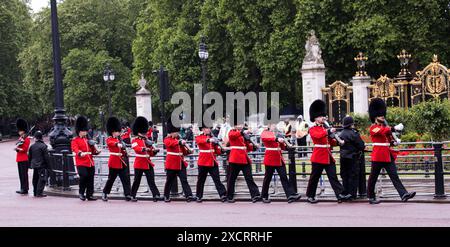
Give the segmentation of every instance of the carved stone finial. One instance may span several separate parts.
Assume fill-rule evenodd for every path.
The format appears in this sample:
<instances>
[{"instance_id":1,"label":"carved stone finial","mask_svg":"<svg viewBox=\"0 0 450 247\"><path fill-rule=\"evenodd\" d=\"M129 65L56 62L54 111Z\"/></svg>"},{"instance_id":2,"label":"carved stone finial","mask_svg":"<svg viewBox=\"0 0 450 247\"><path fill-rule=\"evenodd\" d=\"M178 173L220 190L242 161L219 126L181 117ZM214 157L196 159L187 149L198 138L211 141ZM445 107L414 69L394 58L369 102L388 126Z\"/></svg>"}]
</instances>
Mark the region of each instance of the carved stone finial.
<instances>
[{"instance_id":1,"label":"carved stone finial","mask_svg":"<svg viewBox=\"0 0 450 247\"><path fill-rule=\"evenodd\" d=\"M308 36L305 46L306 54L304 58L303 63L309 63L324 64L323 60L321 56L322 52L321 50L319 41L316 36L314 30L311 30Z\"/></svg>"},{"instance_id":2,"label":"carved stone finial","mask_svg":"<svg viewBox=\"0 0 450 247\"><path fill-rule=\"evenodd\" d=\"M141 88L141 89L145 89L146 85L147 85L147 81L145 80L144 75L145 74L141 73L141 78L138 83L139 83L139 84Z\"/></svg>"}]
</instances>

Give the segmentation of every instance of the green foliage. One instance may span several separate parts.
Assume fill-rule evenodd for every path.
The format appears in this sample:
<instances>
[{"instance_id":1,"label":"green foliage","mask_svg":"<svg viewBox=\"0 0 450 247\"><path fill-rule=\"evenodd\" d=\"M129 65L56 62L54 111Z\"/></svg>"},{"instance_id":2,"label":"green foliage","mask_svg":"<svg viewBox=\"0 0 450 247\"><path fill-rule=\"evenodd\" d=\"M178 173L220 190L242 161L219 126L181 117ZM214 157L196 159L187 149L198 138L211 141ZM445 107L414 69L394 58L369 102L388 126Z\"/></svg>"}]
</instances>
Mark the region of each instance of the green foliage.
<instances>
[{"instance_id":1,"label":"green foliage","mask_svg":"<svg viewBox=\"0 0 450 247\"><path fill-rule=\"evenodd\" d=\"M426 133L430 134L433 141L440 141L447 140L450 136L450 103L448 99L442 100L437 99L418 104L411 109L413 113L413 121L416 126L416 130L419 134Z\"/></svg>"},{"instance_id":2,"label":"green foliage","mask_svg":"<svg viewBox=\"0 0 450 247\"><path fill-rule=\"evenodd\" d=\"M370 120L369 119L368 114L361 114L351 113L350 116L352 116L354 120L355 124L355 126L362 134L366 134L366 136L369 132L369 130L368 130L371 124Z\"/></svg>"}]
</instances>

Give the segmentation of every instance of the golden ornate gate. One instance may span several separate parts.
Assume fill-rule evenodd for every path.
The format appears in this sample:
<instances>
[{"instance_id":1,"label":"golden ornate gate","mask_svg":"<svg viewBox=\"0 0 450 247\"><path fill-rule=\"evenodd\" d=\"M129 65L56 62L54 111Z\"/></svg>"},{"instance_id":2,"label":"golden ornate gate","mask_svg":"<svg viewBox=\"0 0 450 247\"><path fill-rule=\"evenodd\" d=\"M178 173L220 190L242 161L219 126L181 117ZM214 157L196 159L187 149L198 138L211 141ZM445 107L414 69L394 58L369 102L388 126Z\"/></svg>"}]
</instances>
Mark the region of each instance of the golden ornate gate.
<instances>
[{"instance_id":1,"label":"golden ornate gate","mask_svg":"<svg viewBox=\"0 0 450 247\"><path fill-rule=\"evenodd\" d=\"M341 81L336 81L328 87L322 89L325 98L325 102L327 102L328 106L328 114L330 121L338 125L340 125L344 117L351 112L352 96L352 87L345 83Z\"/></svg>"},{"instance_id":2,"label":"golden ornate gate","mask_svg":"<svg viewBox=\"0 0 450 247\"><path fill-rule=\"evenodd\" d=\"M407 91L407 87L408 83L404 81L397 82L386 75L380 77L370 85L368 87L369 102L374 98L381 98L385 101L388 106L395 107L408 107Z\"/></svg>"}]
</instances>

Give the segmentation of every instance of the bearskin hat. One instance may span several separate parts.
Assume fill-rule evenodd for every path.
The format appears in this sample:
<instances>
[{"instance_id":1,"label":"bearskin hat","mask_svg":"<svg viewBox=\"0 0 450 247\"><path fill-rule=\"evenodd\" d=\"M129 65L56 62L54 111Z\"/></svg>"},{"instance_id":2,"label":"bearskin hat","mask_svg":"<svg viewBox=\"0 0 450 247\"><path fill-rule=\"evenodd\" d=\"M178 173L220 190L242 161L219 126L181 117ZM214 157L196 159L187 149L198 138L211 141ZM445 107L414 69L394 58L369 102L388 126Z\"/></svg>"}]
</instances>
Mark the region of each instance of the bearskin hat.
<instances>
[{"instance_id":1,"label":"bearskin hat","mask_svg":"<svg viewBox=\"0 0 450 247\"><path fill-rule=\"evenodd\" d=\"M106 127L107 131L110 136L112 136L112 133L115 132L120 132L121 130L121 123L119 119L115 117L111 117L107 120Z\"/></svg>"},{"instance_id":2,"label":"bearskin hat","mask_svg":"<svg viewBox=\"0 0 450 247\"><path fill-rule=\"evenodd\" d=\"M146 134L148 131L149 127L148 122L146 118L141 116L138 116L135 120L132 127L133 135L137 135L140 133L142 134Z\"/></svg>"},{"instance_id":3,"label":"bearskin hat","mask_svg":"<svg viewBox=\"0 0 450 247\"><path fill-rule=\"evenodd\" d=\"M171 116L167 119L166 123L167 131L167 133L172 133L181 131L179 127L175 127L173 124Z\"/></svg>"},{"instance_id":4,"label":"bearskin hat","mask_svg":"<svg viewBox=\"0 0 450 247\"><path fill-rule=\"evenodd\" d=\"M372 99L369 105L369 115L370 119L372 122L373 123L375 122L375 118L378 117L382 116L386 116L387 110L386 104L385 103L382 99L378 98Z\"/></svg>"},{"instance_id":5,"label":"bearskin hat","mask_svg":"<svg viewBox=\"0 0 450 247\"><path fill-rule=\"evenodd\" d=\"M16 122L16 126L18 131L23 131L27 132L28 130L28 124L26 120L19 118Z\"/></svg>"},{"instance_id":6,"label":"bearskin hat","mask_svg":"<svg viewBox=\"0 0 450 247\"><path fill-rule=\"evenodd\" d=\"M319 100L315 100L311 105L309 109L310 121L313 122L314 122L315 118L322 116L326 116L326 104L323 100L317 99Z\"/></svg>"},{"instance_id":7,"label":"bearskin hat","mask_svg":"<svg viewBox=\"0 0 450 247\"><path fill-rule=\"evenodd\" d=\"M75 124L75 130L77 134L81 131L88 131L88 122L87 118L83 116L80 116L76 119Z\"/></svg>"}]
</instances>

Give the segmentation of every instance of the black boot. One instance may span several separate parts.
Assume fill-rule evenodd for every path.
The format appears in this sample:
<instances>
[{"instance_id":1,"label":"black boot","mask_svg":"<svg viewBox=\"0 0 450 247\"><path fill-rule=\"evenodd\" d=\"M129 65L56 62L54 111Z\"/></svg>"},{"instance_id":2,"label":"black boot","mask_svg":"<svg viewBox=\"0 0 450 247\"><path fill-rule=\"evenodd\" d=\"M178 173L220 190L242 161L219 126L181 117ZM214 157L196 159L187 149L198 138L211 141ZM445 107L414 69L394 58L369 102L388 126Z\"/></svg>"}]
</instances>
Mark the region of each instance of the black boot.
<instances>
[{"instance_id":1,"label":"black boot","mask_svg":"<svg viewBox=\"0 0 450 247\"><path fill-rule=\"evenodd\" d=\"M125 198L126 201L131 201L132 199L133 198L129 195L126 195Z\"/></svg>"},{"instance_id":2,"label":"black boot","mask_svg":"<svg viewBox=\"0 0 450 247\"><path fill-rule=\"evenodd\" d=\"M224 195L220 197L220 199L222 202L226 202L227 201L227 197Z\"/></svg>"},{"instance_id":3,"label":"black boot","mask_svg":"<svg viewBox=\"0 0 450 247\"><path fill-rule=\"evenodd\" d=\"M42 198L47 197L47 196L48 195L44 194L40 193L42 194L38 194L34 197Z\"/></svg>"},{"instance_id":4,"label":"black boot","mask_svg":"<svg viewBox=\"0 0 450 247\"><path fill-rule=\"evenodd\" d=\"M252 201L252 203L257 203L255 202L261 201L262 197L261 199L261 196L256 196L251 199Z\"/></svg>"},{"instance_id":5,"label":"black boot","mask_svg":"<svg viewBox=\"0 0 450 247\"><path fill-rule=\"evenodd\" d=\"M171 201L170 197L164 197L164 202L169 203Z\"/></svg>"},{"instance_id":6,"label":"black boot","mask_svg":"<svg viewBox=\"0 0 450 247\"><path fill-rule=\"evenodd\" d=\"M307 203L308 202L312 204L318 203L318 200L313 197L308 197L307 199Z\"/></svg>"},{"instance_id":7,"label":"black boot","mask_svg":"<svg viewBox=\"0 0 450 247\"><path fill-rule=\"evenodd\" d=\"M235 199L233 198L227 198L227 202L230 203L235 203Z\"/></svg>"},{"instance_id":8,"label":"black boot","mask_svg":"<svg viewBox=\"0 0 450 247\"><path fill-rule=\"evenodd\" d=\"M301 197L301 195L297 194L296 195L292 195L288 197L288 203L293 203L291 202L298 201Z\"/></svg>"},{"instance_id":9,"label":"black boot","mask_svg":"<svg viewBox=\"0 0 450 247\"><path fill-rule=\"evenodd\" d=\"M375 205L373 204L378 204L381 202L375 198L369 198L369 204Z\"/></svg>"},{"instance_id":10,"label":"black boot","mask_svg":"<svg viewBox=\"0 0 450 247\"><path fill-rule=\"evenodd\" d=\"M88 201L95 201L98 199L96 198L95 197L91 195L92 196L88 196L86 197Z\"/></svg>"},{"instance_id":11,"label":"black boot","mask_svg":"<svg viewBox=\"0 0 450 247\"><path fill-rule=\"evenodd\" d=\"M138 201L136 197L137 196L132 196L131 199L132 202L137 202Z\"/></svg>"},{"instance_id":12,"label":"black boot","mask_svg":"<svg viewBox=\"0 0 450 247\"><path fill-rule=\"evenodd\" d=\"M157 195L153 196L153 202L157 202L157 201L161 200L161 199L160 195Z\"/></svg>"},{"instance_id":13,"label":"black boot","mask_svg":"<svg viewBox=\"0 0 450 247\"><path fill-rule=\"evenodd\" d=\"M198 203L202 203L203 201L204 200L200 197L197 197L196 202Z\"/></svg>"},{"instance_id":14,"label":"black boot","mask_svg":"<svg viewBox=\"0 0 450 247\"><path fill-rule=\"evenodd\" d=\"M268 198L262 198L263 203L271 203L271 200Z\"/></svg>"},{"instance_id":15,"label":"black boot","mask_svg":"<svg viewBox=\"0 0 450 247\"><path fill-rule=\"evenodd\" d=\"M187 196L186 199L187 202L196 201L197 198L191 195L189 196Z\"/></svg>"},{"instance_id":16,"label":"black boot","mask_svg":"<svg viewBox=\"0 0 450 247\"><path fill-rule=\"evenodd\" d=\"M410 192L412 193L407 193L403 195L401 199L402 199L403 202L405 202L412 198L416 195L416 192Z\"/></svg>"},{"instance_id":17,"label":"black boot","mask_svg":"<svg viewBox=\"0 0 450 247\"><path fill-rule=\"evenodd\" d=\"M102 201L107 202L108 200L108 195L105 193L103 193L102 196Z\"/></svg>"},{"instance_id":18,"label":"black boot","mask_svg":"<svg viewBox=\"0 0 450 247\"><path fill-rule=\"evenodd\" d=\"M79 194L79 199L83 201L87 200L86 199L86 198L83 194Z\"/></svg>"}]
</instances>

